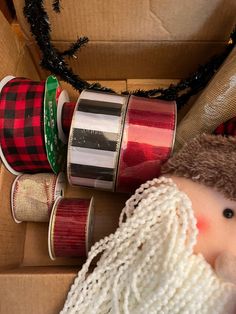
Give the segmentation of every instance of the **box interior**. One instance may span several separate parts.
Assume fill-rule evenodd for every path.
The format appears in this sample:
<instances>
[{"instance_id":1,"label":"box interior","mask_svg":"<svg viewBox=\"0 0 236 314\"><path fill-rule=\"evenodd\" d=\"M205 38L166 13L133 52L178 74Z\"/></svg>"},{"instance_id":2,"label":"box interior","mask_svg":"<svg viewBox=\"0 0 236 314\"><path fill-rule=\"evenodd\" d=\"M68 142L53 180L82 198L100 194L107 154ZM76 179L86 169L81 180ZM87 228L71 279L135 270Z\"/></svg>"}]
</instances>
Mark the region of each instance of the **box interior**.
<instances>
[{"instance_id":1,"label":"box interior","mask_svg":"<svg viewBox=\"0 0 236 314\"><path fill-rule=\"evenodd\" d=\"M180 0L177 5L175 0L138 0L98 1L94 0L86 1L67 0L61 2L61 11L60 15L54 12L50 1L44 1L52 31L51 36L52 42L57 49L63 50L80 36L87 36L90 41L78 54L78 59L70 58L68 62L75 72L85 79L101 80L140 79L149 79L154 78L164 79L184 77L196 69L198 65L204 63L212 55L222 50L223 46L229 35L235 23L236 4L234 0L212 0L208 1L202 0L194 1ZM38 67L40 53L31 35L29 26L23 14L22 9L24 5L24 0L15 0L14 2L18 21L24 33L25 39L36 66L42 78L46 76L46 72Z\"/></svg>"},{"instance_id":2,"label":"box interior","mask_svg":"<svg viewBox=\"0 0 236 314\"><path fill-rule=\"evenodd\" d=\"M68 0L62 1L62 12L58 15L52 11L51 1L45 1L47 10L52 27L52 43L60 50L64 49L79 36L88 36L91 42L80 51L77 59L68 60L70 66L85 79L100 81L103 85L111 87L117 91L134 90L141 88L148 89L167 86L172 82L176 82L196 69L214 54L222 50L236 21L236 4L234 0L201 0L193 2L182 0L177 3L173 0L162 1L144 0L134 1L130 0L108 1L87 0L80 1ZM1 163L0 171L0 312L7 314L32 313L56 313L62 307L68 288L85 259L62 259L50 260L47 245L48 223L25 223L17 224L12 220L10 205L10 197L11 185L15 177ZM16 36L11 27L0 12L0 54L4 61L0 63L0 72L1 78L8 75L22 76L37 80L45 78L48 72L40 68L39 63L40 53L30 33L28 25L22 13L24 0L15 0L14 4L22 36ZM119 214L129 196L66 185L65 197L95 197L95 221L93 238L94 242L114 231L117 227ZM62 82L62 87L68 90L71 100L77 100L78 94L69 84ZM183 115L187 109L183 109Z\"/></svg>"}]
</instances>

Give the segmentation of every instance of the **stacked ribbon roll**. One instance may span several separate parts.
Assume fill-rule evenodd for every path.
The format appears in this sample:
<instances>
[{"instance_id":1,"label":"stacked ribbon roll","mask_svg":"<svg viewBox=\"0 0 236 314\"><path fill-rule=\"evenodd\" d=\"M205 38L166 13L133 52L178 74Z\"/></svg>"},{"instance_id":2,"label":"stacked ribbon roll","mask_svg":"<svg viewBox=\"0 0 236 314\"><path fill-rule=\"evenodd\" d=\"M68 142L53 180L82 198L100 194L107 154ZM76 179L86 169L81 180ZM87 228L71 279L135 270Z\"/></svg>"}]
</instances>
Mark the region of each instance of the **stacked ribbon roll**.
<instances>
[{"instance_id":1,"label":"stacked ribbon roll","mask_svg":"<svg viewBox=\"0 0 236 314\"><path fill-rule=\"evenodd\" d=\"M49 221L49 219L53 205L57 198L64 195L65 177L63 173L61 173L57 176L52 173L41 173L39 174L27 174L19 175L14 181L12 186L11 195L11 202L12 214L14 219L17 223L29 221L34 222L45 222Z\"/></svg>"},{"instance_id":2,"label":"stacked ribbon roll","mask_svg":"<svg viewBox=\"0 0 236 314\"><path fill-rule=\"evenodd\" d=\"M174 142L176 122L175 102L170 102L153 99L154 100L132 96L131 95L128 105L125 124L122 139L122 144L120 153L116 187L116 192L133 192L140 185L148 180L159 176L162 163L166 161L171 154Z\"/></svg>"},{"instance_id":3,"label":"stacked ribbon roll","mask_svg":"<svg viewBox=\"0 0 236 314\"><path fill-rule=\"evenodd\" d=\"M0 119L0 152L2 160L9 171L16 175L20 173L27 172L32 173L50 171L51 168L47 158L43 134L43 108L44 90L45 82L34 82L28 79L20 78L7 77L2 83L0 94L0 117L4 117Z\"/></svg>"},{"instance_id":4,"label":"stacked ribbon roll","mask_svg":"<svg viewBox=\"0 0 236 314\"><path fill-rule=\"evenodd\" d=\"M176 106L175 102L85 90L80 95L76 104L70 101L67 91L61 90L56 77L51 76L44 82L37 82L24 78L7 77L0 82L0 155L7 169L18 176L13 183L11 195L12 214L15 221L49 222L48 241L49 256L53 259L59 257L71 257L86 256L91 244L93 224L93 199L70 199L59 197L64 194L63 174L57 175L62 168L65 160L65 149L68 141L67 158L67 172L69 184L101 189L109 191L132 193L140 184L159 175L161 165L170 156L175 138L176 116Z\"/></svg>"},{"instance_id":5,"label":"stacked ribbon roll","mask_svg":"<svg viewBox=\"0 0 236 314\"><path fill-rule=\"evenodd\" d=\"M48 235L48 248L51 259L55 259L57 257L86 257L89 249L91 247L93 231L93 199L59 198L55 203L51 214Z\"/></svg>"},{"instance_id":6,"label":"stacked ribbon roll","mask_svg":"<svg viewBox=\"0 0 236 314\"><path fill-rule=\"evenodd\" d=\"M67 168L68 180L70 184L97 188L112 191L131 193L142 183L159 175L161 164L166 161L171 154L175 138L176 118L176 104L172 101L164 101L153 99L148 99L132 96L130 98L102 92L87 91L83 91L80 96L76 105L72 119L68 145Z\"/></svg>"},{"instance_id":7,"label":"stacked ribbon roll","mask_svg":"<svg viewBox=\"0 0 236 314\"><path fill-rule=\"evenodd\" d=\"M118 96L113 94L85 91L83 91L80 96L74 112L70 133L68 148L68 154L67 158L68 162L67 169L69 183L73 185L80 185L114 191L115 187L116 173L117 169L121 137L127 102L127 96Z\"/></svg>"},{"instance_id":8,"label":"stacked ribbon roll","mask_svg":"<svg viewBox=\"0 0 236 314\"><path fill-rule=\"evenodd\" d=\"M0 83L0 156L7 169L12 173L16 175L23 173L34 173L54 171L55 173L59 172L65 159L63 152L63 146L58 137L57 130L54 126L56 123L55 115L58 89L58 84L57 79L51 76L44 82L37 82L24 78L16 78L9 76L3 79Z\"/></svg>"}]
</instances>

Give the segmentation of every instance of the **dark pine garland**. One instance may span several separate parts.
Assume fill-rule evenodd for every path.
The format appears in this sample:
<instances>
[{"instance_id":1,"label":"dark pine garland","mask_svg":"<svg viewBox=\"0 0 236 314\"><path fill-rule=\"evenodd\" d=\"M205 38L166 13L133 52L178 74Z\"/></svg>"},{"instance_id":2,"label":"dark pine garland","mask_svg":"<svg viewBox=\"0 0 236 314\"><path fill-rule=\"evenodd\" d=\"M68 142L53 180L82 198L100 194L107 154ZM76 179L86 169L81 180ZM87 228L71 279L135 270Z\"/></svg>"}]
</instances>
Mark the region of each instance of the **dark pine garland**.
<instances>
[{"instance_id":1,"label":"dark pine garland","mask_svg":"<svg viewBox=\"0 0 236 314\"><path fill-rule=\"evenodd\" d=\"M60 5L60 0L54 0L53 3L53 9L56 13L60 13L60 8L61 10Z\"/></svg>"},{"instance_id":2,"label":"dark pine garland","mask_svg":"<svg viewBox=\"0 0 236 314\"><path fill-rule=\"evenodd\" d=\"M69 48L70 49L65 50L64 52L60 52L60 55L63 56L71 57L75 57L76 52L78 51L80 47L84 45L88 42L88 38L86 37L81 37L83 38L78 38L76 42L71 44Z\"/></svg>"},{"instance_id":3,"label":"dark pine garland","mask_svg":"<svg viewBox=\"0 0 236 314\"><path fill-rule=\"evenodd\" d=\"M76 42L71 44L68 50L61 52L51 43L51 29L48 15L44 7L43 0L25 0L24 14L31 28L31 31L34 36L42 54L42 58L40 63L42 67L54 74L59 76L63 80L69 83L77 90L81 92L83 89L87 89L105 91L115 93L115 91L109 88L101 86L99 83L95 83L91 84L84 80L78 75L76 75L65 60L65 57L72 57L89 41L87 37L78 38ZM196 94L202 89L203 89L235 46L236 40L236 26L230 36L230 40L225 49L222 53L211 58L206 64L199 67L198 70L185 79L176 84L172 84L167 88L160 88L148 90L125 91L121 94L132 94L137 96L167 100L176 100L178 111L189 99L192 95ZM54 0L52 5L55 12L59 13L61 8L60 5L60 0Z\"/></svg>"}]
</instances>

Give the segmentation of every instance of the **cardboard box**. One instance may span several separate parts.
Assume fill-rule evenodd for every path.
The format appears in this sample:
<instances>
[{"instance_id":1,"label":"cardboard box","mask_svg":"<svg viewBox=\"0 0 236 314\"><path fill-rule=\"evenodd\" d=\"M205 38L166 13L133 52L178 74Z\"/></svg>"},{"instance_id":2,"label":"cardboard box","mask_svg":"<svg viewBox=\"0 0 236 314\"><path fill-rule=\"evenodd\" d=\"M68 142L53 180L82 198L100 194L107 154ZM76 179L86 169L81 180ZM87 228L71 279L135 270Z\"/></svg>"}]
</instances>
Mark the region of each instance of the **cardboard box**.
<instances>
[{"instance_id":1,"label":"cardboard box","mask_svg":"<svg viewBox=\"0 0 236 314\"><path fill-rule=\"evenodd\" d=\"M6 18L9 22L12 22L15 16L15 12L13 2L12 0L1 0L0 5L0 11L2 11L2 12Z\"/></svg>"},{"instance_id":2,"label":"cardboard box","mask_svg":"<svg viewBox=\"0 0 236 314\"><path fill-rule=\"evenodd\" d=\"M114 1L108 0L69 0L61 2L62 9L59 15L52 10L52 1L45 1L47 10L52 27L52 41L56 48L64 49L79 36L88 36L90 40L89 44L80 51L78 60L72 58L69 62L73 69L86 79L118 80L123 79L148 79L155 78L174 79L184 77L196 69L199 64L204 62L212 55L221 50L224 43L227 39L235 23L235 16L236 4L234 0L223 1L219 0L201 0L195 1L181 0L177 1L173 0L118 0ZM22 8L25 0L14 0L16 12L20 24L27 38L27 43L37 66L38 62L38 51L31 36L28 25L23 15Z\"/></svg>"},{"instance_id":3,"label":"cardboard box","mask_svg":"<svg viewBox=\"0 0 236 314\"><path fill-rule=\"evenodd\" d=\"M236 4L234 0L200 0L196 1L152 0L120 0L116 1L102 0L72 0L62 1L62 13L58 15L50 9L52 1L45 1L52 27L52 40L56 47L62 49L66 47L79 36L86 35L90 38L90 42L79 54L79 58L70 61L70 65L85 79L98 80L105 80L104 85L111 86L118 91L143 87L148 89L169 84L172 81L185 76L215 53L221 51L236 20ZM57 314L62 307L69 288L83 261L79 259L62 259L50 260L47 249L47 223L29 223L15 224L11 216L10 203L10 189L14 178L1 163L0 170L0 309L0 314ZM5 61L0 63L0 78L9 74L37 79L44 78L48 74L39 67L39 51L30 33L29 28L22 14L23 0L14 0L18 21L24 34L25 40L19 40L4 17L0 13L0 56ZM71 197L88 196L95 195L95 218L94 241L114 231L118 223L118 218L128 196L67 186L66 196ZM72 100L76 100L78 95L67 83L62 84L69 92Z\"/></svg>"}]
</instances>

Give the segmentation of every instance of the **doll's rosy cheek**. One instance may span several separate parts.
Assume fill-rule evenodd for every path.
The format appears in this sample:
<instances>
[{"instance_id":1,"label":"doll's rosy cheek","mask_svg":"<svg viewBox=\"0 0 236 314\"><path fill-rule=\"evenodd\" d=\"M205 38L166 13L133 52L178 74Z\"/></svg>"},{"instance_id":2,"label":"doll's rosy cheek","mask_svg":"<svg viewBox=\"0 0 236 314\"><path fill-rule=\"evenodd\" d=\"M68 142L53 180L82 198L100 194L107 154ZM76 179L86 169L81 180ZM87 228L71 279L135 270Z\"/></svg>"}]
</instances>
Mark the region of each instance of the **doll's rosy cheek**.
<instances>
[{"instance_id":1,"label":"doll's rosy cheek","mask_svg":"<svg viewBox=\"0 0 236 314\"><path fill-rule=\"evenodd\" d=\"M196 216L197 222L197 227L199 231L199 233L204 233L208 231L210 227L210 223L208 219L206 217L202 216L198 216L197 218Z\"/></svg>"}]
</instances>

